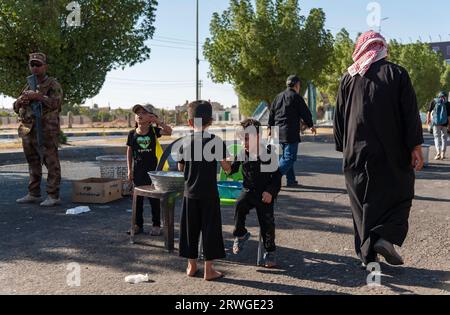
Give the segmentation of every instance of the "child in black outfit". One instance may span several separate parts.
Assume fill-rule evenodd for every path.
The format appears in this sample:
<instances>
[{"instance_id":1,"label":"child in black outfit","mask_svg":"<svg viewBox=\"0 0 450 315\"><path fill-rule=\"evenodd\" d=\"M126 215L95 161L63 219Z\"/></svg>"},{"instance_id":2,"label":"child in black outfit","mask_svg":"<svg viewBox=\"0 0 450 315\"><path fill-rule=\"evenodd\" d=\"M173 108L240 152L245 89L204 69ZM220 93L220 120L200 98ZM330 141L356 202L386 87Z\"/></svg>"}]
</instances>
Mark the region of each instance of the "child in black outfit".
<instances>
[{"instance_id":1,"label":"child in black outfit","mask_svg":"<svg viewBox=\"0 0 450 315\"><path fill-rule=\"evenodd\" d=\"M275 252L276 248L275 241L274 202L281 188L281 174L278 170L277 157L271 146L265 147L261 146L259 142L259 137L261 125L258 121L252 119L248 119L240 123L244 129L243 137L245 150L242 150L233 163L231 174L237 172L242 164L243 179L243 190L236 204L235 217L235 228L233 234L235 237L233 248L233 253L238 254L244 247L245 242L249 239L250 234L245 227L246 216L252 208L256 208L258 218L266 252L264 256L264 266L268 268L276 267ZM263 150L266 150L264 160L262 157Z\"/></svg>"},{"instance_id":2,"label":"child in black outfit","mask_svg":"<svg viewBox=\"0 0 450 315\"><path fill-rule=\"evenodd\" d=\"M184 171L185 181L185 188L180 229L180 256L188 258L187 275L191 277L195 276L198 270L197 265L199 238L201 231L203 243L203 252L205 260L204 267L204 280L211 281L220 278L224 275L213 268L213 260L226 257L223 243L220 203L217 185L217 161L221 164L224 170L229 172L231 170L230 163L226 161L227 153L225 144L219 137L209 134L206 130L212 122L212 107L210 103L205 101L195 101L188 105L189 124L194 130L193 135L186 137L182 147L179 152L181 156L179 160L179 170Z\"/></svg>"},{"instance_id":3,"label":"child in black outfit","mask_svg":"<svg viewBox=\"0 0 450 315\"><path fill-rule=\"evenodd\" d=\"M156 155L156 140L163 135L171 135L172 131L171 127L160 121L156 113L155 108L151 105L135 105L132 110L135 115L136 125L136 129L131 131L128 136L127 147L128 180L136 186L144 186L151 185L151 180L147 172L156 170L158 159ZM160 210L160 203L159 199L149 198L150 203L152 210L152 217L153 225L151 235L155 236L160 235L161 231ZM135 234L140 234L144 232L143 227L144 222L143 217L143 211L144 197L138 196L136 206L136 219ZM152 126L155 124L157 127Z\"/></svg>"}]
</instances>

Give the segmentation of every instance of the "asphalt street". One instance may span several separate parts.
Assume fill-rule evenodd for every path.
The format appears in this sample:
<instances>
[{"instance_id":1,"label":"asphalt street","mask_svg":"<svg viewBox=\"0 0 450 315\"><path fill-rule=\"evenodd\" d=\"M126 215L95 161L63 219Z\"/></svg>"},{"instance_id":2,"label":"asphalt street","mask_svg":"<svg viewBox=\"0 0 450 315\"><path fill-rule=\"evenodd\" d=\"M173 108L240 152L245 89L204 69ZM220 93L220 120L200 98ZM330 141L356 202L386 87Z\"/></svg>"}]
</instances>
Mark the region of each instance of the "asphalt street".
<instances>
[{"instance_id":1,"label":"asphalt street","mask_svg":"<svg viewBox=\"0 0 450 315\"><path fill-rule=\"evenodd\" d=\"M71 203L71 181L100 175L98 162L71 158L63 161L62 206L46 210L37 206L17 205L14 201L26 193L28 173L26 165L10 163L0 167L0 293L7 294L234 294L242 295L249 294L450 294L450 160L431 163L430 167L417 174L416 196L410 218L410 231L404 246L399 250L407 262L403 267L392 267L381 261L381 286L367 286L368 272L361 270L353 248L353 226L343 177L341 173L341 155L334 151L333 143L309 142L301 145L301 154L296 165L296 171L301 188L284 188L277 203L276 214L278 268L269 270L256 266L258 225L255 211L250 212L247 222L252 236L244 252L238 256L231 254L234 207L222 207L223 227L227 258L217 263L217 268L225 273L225 278L215 283L206 282L199 278L187 278L184 273L186 263L176 252L168 253L163 249L163 237L139 236L137 244L131 245L125 231L129 228L131 199L127 198L105 205L91 205L91 212L77 216L65 216L65 210L77 205ZM69 287L67 280L72 269L71 262L80 265L81 286ZM150 283L133 285L123 282L126 276L139 273L149 274ZM150 210L145 208L146 228L150 227ZM179 205L176 211L176 240L178 239Z\"/></svg>"}]
</instances>

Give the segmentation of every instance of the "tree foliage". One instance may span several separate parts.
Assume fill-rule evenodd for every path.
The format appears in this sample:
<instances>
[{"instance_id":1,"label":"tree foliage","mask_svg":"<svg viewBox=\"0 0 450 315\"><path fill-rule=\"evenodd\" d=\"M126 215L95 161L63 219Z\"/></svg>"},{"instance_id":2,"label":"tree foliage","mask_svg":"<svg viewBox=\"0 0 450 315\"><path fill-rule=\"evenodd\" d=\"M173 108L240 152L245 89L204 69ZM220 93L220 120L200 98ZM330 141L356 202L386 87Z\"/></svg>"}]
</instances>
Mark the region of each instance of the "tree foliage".
<instances>
[{"instance_id":1,"label":"tree foliage","mask_svg":"<svg viewBox=\"0 0 450 315\"><path fill-rule=\"evenodd\" d=\"M330 32L324 28L325 14L321 9L312 9L307 17L300 15L298 0L256 0L254 8L251 0L230 0L230 7L221 14L214 13L210 26L211 37L207 39L204 48L204 54L211 66L209 74L213 81L219 83L229 83L233 85L239 97L241 111L246 115L251 114L260 101L271 102L276 95L284 88L287 76L294 73L298 74L303 80L303 87L307 81L318 81L323 67L327 63L332 51L333 38Z\"/></svg>"},{"instance_id":2,"label":"tree foliage","mask_svg":"<svg viewBox=\"0 0 450 315\"><path fill-rule=\"evenodd\" d=\"M437 92L442 89L441 78L445 70L444 61L441 54L434 52L431 46L426 43L419 43L403 45L395 41L390 41L390 49L393 53L389 56L389 60L404 67L408 72L416 92L419 108L422 110L426 110L428 104L432 98L436 96Z\"/></svg>"},{"instance_id":3,"label":"tree foliage","mask_svg":"<svg viewBox=\"0 0 450 315\"><path fill-rule=\"evenodd\" d=\"M319 83L320 87L320 92L326 94L331 104L336 104L336 97L341 77L352 63L352 56L354 48L354 43L349 34L344 28L336 35L331 58L329 64L324 68L324 72L322 78Z\"/></svg>"},{"instance_id":4,"label":"tree foliage","mask_svg":"<svg viewBox=\"0 0 450 315\"><path fill-rule=\"evenodd\" d=\"M418 104L421 110L426 110L428 102L436 95L439 90L450 91L450 65L445 63L441 54L434 52L431 46L425 43L402 44L392 39L389 44L389 53L388 60L397 64L405 68L408 72L410 76L418 98ZM322 92L327 94L333 105L336 97L339 85L339 80L353 62L352 55L355 43L349 36L347 31L344 29L337 34L333 48L333 53L330 59L330 64L325 68L319 88Z\"/></svg>"},{"instance_id":5,"label":"tree foliage","mask_svg":"<svg viewBox=\"0 0 450 315\"><path fill-rule=\"evenodd\" d=\"M49 74L56 77L62 85L65 93L65 101L70 104L81 103L87 98L95 96L102 87L107 73L112 69L129 66L145 61L150 57L150 49L145 42L153 36L154 30L155 11L157 4L156 0L77 0L81 7L81 26L71 28L66 22L70 12L65 8L70 1L62 0L1 0L0 5L0 93L16 98L25 82L25 77L29 74L27 65L29 52L44 51L48 56L50 66Z\"/></svg>"}]
</instances>

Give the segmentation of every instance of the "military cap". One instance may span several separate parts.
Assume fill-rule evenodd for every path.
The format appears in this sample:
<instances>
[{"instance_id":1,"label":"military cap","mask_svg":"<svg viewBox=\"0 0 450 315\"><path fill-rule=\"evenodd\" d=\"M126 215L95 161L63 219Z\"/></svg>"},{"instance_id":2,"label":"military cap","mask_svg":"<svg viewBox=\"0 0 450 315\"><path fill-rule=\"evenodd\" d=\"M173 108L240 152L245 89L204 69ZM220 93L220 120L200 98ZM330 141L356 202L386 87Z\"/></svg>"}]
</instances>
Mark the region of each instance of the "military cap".
<instances>
[{"instance_id":1,"label":"military cap","mask_svg":"<svg viewBox=\"0 0 450 315\"><path fill-rule=\"evenodd\" d=\"M43 53L31 53L29 57L29 61L36 61L40 62L44 64L47 64L47 56Z\"/></svg>"}]
</instances>

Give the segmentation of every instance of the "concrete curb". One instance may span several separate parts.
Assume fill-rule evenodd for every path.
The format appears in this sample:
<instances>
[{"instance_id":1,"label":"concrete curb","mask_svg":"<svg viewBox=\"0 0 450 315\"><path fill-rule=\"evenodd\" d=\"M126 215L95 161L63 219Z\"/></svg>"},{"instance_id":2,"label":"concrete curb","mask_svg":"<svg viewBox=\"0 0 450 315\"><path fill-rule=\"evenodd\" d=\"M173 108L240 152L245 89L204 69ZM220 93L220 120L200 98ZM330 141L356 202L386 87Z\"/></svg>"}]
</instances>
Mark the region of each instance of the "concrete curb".
<instances>
[{"instance_id":1,"label":"concrete curb","mask_svg":"<svg viewBox=\"0 0 450 315\"><path fill-rule=\"evenodd\" d=\"M104 137L111 136L127 136L129 132L130 131L114 131L110 132L106 131L104 132L86 132L78 133L74 132L70 133L64 133L68 138L75 137L101 137L106 136ZM0 140L4 140L19 139L19 136L16 134L1 134L0 136Z\"/></svg>"},{"instance_id":2,"label":"concrete curb","mask_svg":"<svg viewBox=\"0 0 450 315\"><path fill-rule=\"evenodd\" d=\"M59 154L60 160L92 161L96 161L96 156L111 155L126 155L126 146L105 146L103 147L64 147L59 150ZM19 164L26 163L25 155L24 155L23 151L16 151L14 152L0 153L0 165Z\"/></svg>"},{"instance_id":3,"label":"concrete curb","mask_svg":"<svg viewBox=\"0 0 450 315\"><path fill-rule=\"evenodd\" d=\"M96 157L107 155L126 155L126 145L121 146L109 146L87 147L75 147L65 146L59 150L60 160L91 161L96 161ZM26 163L25 155L22 150L19 149L11 152L0 153L0 165L17 164L21 164ZM321 135L314 137L310 135L306 135L302 137L303 142L325 142L325 143L334 141L333 135ZM162 143L164 149L169 143Z\"/></svg>"}]
</instances>

